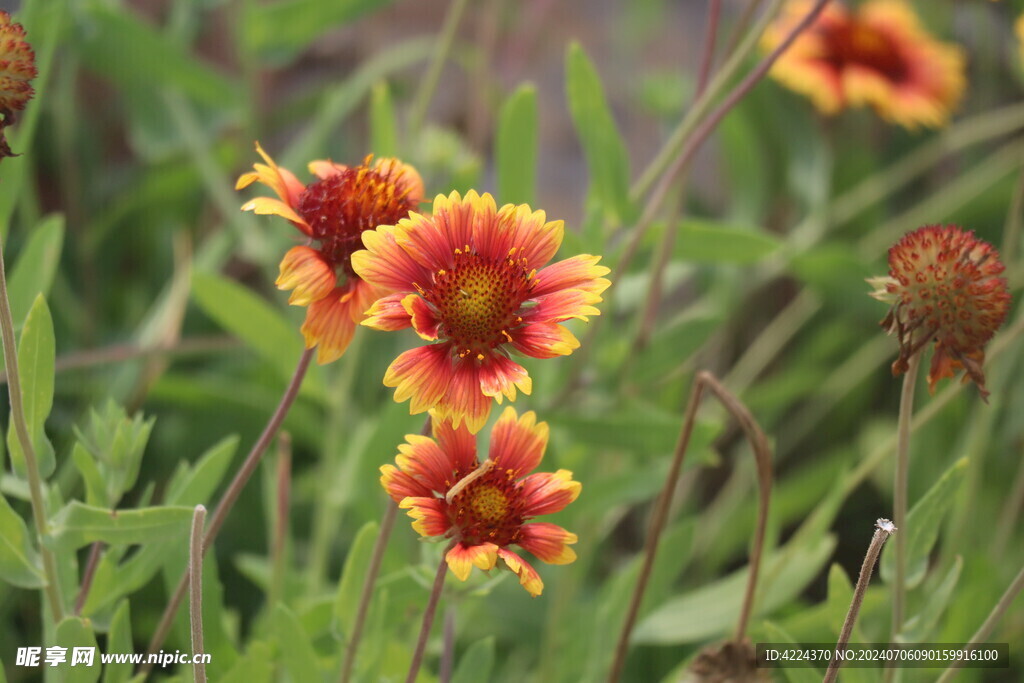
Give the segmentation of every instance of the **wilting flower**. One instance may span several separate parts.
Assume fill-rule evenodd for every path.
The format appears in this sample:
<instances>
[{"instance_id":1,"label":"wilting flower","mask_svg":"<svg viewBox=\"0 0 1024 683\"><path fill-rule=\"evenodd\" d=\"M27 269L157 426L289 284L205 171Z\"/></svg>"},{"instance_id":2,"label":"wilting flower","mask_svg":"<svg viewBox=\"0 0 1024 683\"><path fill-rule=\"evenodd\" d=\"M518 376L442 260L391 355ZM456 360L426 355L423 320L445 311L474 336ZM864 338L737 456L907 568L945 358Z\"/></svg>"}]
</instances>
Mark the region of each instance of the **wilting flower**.
<instances>
[{"instance_id":1,"label":"wilting flower","mask_svg":"<svg viewBox=\"0 0 1024 683\"><path fill-rule=\"evenodd\" d=\"M801 33L773 65L769 74L791 89L809 97L821 113L834 114L845 108L869 105L884 119L910 129L922 126L937 127L945 124L962 95L965 85L963 52L958 46L937 41L925 29L911 7L902 0L868 0L854 14L838 3L829 4L811 26ZM775 48L811 8L810 0L791 0L763 37L763 46L769 50Z\"/></svg>"},{"instance_id":2,"label":"wilting flower","mask_svg":"<svg viewBox=\"0 0 1024 683\"><path fill-rule=\"evenodd\" d=\"M454 544L445 556L448 566L460 580L467 580L473 566L487 571L495 567L498 559L519 577L520 583L533 597L540 594L544 584L536 571L525 559L507 548L516 544L548 564L571 564L577 556L569 546L577 542L577 536L554 524L527 520L559 511L577 498L582 487L567 470L529 474L540 464L548 438L548 425L537 421L532 411L518 418L513 408L507 407L492 429L488 459L479 464L474 436L465 428L454 428L450 421L434 422L433 438L408 434L397 455L397 467L389 464L381 467L381 483L392 498L414 519L413 528L423 536L452 538Z\"/></svg>"},{"instance_id":3,"label":"wilting flower","mask_svg":"<svg viewBox=\"0 0 1024 683\"><path fill-rule=\"evenodd\" d=\"M21 111L34 94L30 81L37 76L34 53L30 44L25 40L26 32L20 24L13 21L10 15L4 11L0 11L0 114L3 118L0 122L0 160L5 157L15 156L8 146L4 135L6 127L14 123L16 118L16 112Z\"/></svg>"},{"instance_id":4,"label":"wilting flower","mask_svg":"<svg viewBox=\"0 0 1024 683\"><path fill-rule=\"evenodd\" d=\"M432 410L437 419L451 418L457 428L463 421L474 434L487 422L492 398L515 400L517 388L529 395L532 385L526 370L508 357L509 348L538 359L570 354L580 343L560 322L599 314L594 305L609 284L599 256L579 255L544 267L556 252L563 238L563 221L546 222L545 212L509 204L498 210L491 195L470 191L463 199L457 192L434 199L432 217L412 214L394 226L385 226L362 234L366 250L352 254L353 269L364 280L388 293L369 309L364 325L384 330L397 330L412 326L420 338L434 343L404 352L389 366L383 384L396 388L395 401L411 400L411 413Z\"/></svg>"},{"instance_id":5,"label":"wilting flower","mask_svg":"<svg viewBox=\"0 0 1024 683\"><path fill-rule=\"evenodd\" d=\"M974 233L952 225L944 226L930 225L907 234L889 250L889 276L869 280L877 289L871 296L894 305L881 324L890 334L895 333L900 344L899 356L892 366L894 376L906 372L910 358L934 338L935 347L928 376L929 388L933 393L940 378L953 377L956 370L965 369L968 377L976 383L983 397L987 397L983 369L984 347L1006 318L1010 303L1010 296L1005 278L998 276L1005 270L996 250L987 243L975 238Z\"/></svg>"},{"instance_id":6,"label":"wilting flower","mask_svg":"<svg viewBox=\"0 0 1024 683\"><path fill-rule=\"evenodd\" d=\"M242 209L286 218L305 235L307 244L291 248L284 256L276 284L281 290L292 290L288 303L308 307L302 330L308 348L318 347L317 359L320 364L331 362L342 355L351 341L354 331L378 293L353 271L350 259L353 252L361 248L361 233L383 224L393 224L417 208L423 197L423 182L415 169L394 159L379 159L371 165L371 157L367 157L361 166L350 167L328 161L312 161L308 168L318 179L305 186L288 170L278 167L257 143L256 149L267 164L254 164L255 171L241 175L235 187L241 190L257 180L274 190L278 198L258 197L243 205Z\"/></svg>"}]
</instances>

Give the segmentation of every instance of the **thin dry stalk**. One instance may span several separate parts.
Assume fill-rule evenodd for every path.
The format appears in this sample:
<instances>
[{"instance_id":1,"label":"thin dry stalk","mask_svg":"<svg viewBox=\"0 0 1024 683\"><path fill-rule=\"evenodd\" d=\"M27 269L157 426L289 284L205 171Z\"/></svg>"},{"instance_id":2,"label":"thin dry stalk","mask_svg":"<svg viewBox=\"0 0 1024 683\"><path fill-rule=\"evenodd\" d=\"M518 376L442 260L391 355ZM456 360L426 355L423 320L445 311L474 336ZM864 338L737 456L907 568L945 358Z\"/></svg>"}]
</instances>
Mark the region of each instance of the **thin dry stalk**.
<instances>
[{"instance_id":1,"label":"thin dry stalk","mask_svg":"<svg viewBox=\"0 0 1024 683\"><path fill-rule=\"evenodd\" d=\"M889 520L883 519L877 519L876 529L863 562L850 606L842 627L840 635L823 683L835 683L840 669L845 660L839 657L845 650L851 636L852 630L855 624L875 565L885 542L890 535L894 534L897 530Z\"/></svg>"},{"instance_id":2,"label":"thin dry stalk","mask_svg":"<svg viewBox=\"0 0 1024 683\"><path fill-rule=\"evenodd\" d=\"M417 643L406 679L406 683L415 683L423 658L428 638L434 619L448 569L446 559L447 552L455 545L456 541L452 540L447 546L442 554L441 560L433 583L432 590L424 614L421 628Z\"/></svg>"},{"instance_id":3,"label":"thin dry stalk","mask_svg":"<svg viewBox=\"0 0 1024 683\"><path fill-rule=\"evenodd\" d=\"M97 567L102 555L102 551L105 544L101 541L97 541L92 544L87 562L84 570L80 588L75 601L74 611L75 615L80 615L90 591Z\"/></svg>"},{"instance_id":4,"label":"thin dry stalk","mask_svg":"<svg viewBox=\"0 0 1024 683\"><path fill-rule=\"evenodd\" d=\"M897 528L904 528L906 524L907 510L907 492L909 473L910 441L915 386L922 355L920 351L909 358L902 388L897 431L897 443L894 491L894 520ZM906 566L906 534L896 537L895 548L895 575L893 587L892 622L892 637L899 633L903 628Z\"/></svg>"},{"instance_id":5,"label":"thin dry stalk","mask_svg":"<svg viewBox=\"0 0 1024 683\"><path fill-rule=\"evenodd\" d=\"M272 577L270 589L270 606L274 606L282 599L287 569L287 545L290 503L291 481L291 438L288 432L282 431L278 438L276 482L276 505L275 526L271 551L272 559Z\"/></svg>"},{"instance_id":6,"label":"thin dry stalk","mask_svg":"<svg viewBox=\"0 0 1024 683\"><path fill-rule=\"evenodd\" d=\"M644 558L637 582L617 644L608 679L609 683L616 683L621 675L629 645L629 639L636 621L657 552L659 540L664 527L678 479L695 424L696 414L705 390L710 390L740 425L751 444L757 465L759 486L759 509L754 541L751 553L749 575L735 636L736 642L742 642L752 612L762 557L766 532L772 480L772 459L770 445L765 434L744 404L727 390L711 372L702 371L695 377L684 416L683 424L668 475L652 515L645 545Z\"/></svg>"}]
</instances>

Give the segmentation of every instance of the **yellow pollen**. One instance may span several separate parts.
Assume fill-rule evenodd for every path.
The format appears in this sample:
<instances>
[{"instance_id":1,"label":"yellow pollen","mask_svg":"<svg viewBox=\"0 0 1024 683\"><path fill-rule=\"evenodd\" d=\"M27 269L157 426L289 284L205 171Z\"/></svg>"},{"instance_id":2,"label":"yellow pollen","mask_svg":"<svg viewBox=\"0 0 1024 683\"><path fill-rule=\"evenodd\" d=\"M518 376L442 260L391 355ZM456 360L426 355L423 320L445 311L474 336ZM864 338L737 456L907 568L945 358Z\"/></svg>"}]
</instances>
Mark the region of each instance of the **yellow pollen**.
<instances>
[{"instance_id":1,"label":"yellow pollen","mask_svg":"<svg viewBox=\"0 0 1024 683\"><path fill-rule=\"evenodd\" d=\"M478 353L477 356L477 360L482 361L486 358L485 357L482 353Z\"/></svg>"},{"instance_id":2,"label":"yellow pollen","mask_svg":"<svg viewBox=\"0 0 1024 683\"><path fill-rule=\"evenodd\" d=\"M501 333L507 340L510 344L513 340L511 336L508 331L502 329Z\"/></svg>"},{"instance_id":3,"label":"yellow pollen","mask_svg":"<svg viewBox=\"0 0 1024 683\"><path fill-rule=\"evenodd\" d=\"M497 522L504 518L509 508L508 498L500 490L492 486L483 486L475 492L469 504L473 511L482 520L488 522Z\"/></svg>"},{"instance_id":4,"label":"yellow pollen","mask_svg":"<svg viewBox=\"0 0 1024 683\"><path fill-rule=\"evenodd\" d=\"M437 275L439 276L443 276L445 275L447 271L443 269L439 270L438 269Z\"/></svg>"}]
</instances>

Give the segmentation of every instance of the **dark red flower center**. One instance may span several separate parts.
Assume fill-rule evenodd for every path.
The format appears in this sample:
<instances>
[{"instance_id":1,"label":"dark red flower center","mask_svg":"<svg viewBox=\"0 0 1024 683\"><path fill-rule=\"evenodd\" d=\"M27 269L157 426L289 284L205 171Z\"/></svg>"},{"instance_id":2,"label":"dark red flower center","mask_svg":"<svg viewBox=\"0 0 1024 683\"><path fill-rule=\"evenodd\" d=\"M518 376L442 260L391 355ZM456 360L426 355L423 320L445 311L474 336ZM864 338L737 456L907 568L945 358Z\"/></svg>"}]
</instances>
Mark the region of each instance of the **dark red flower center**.
<instances>
[{"instance_id":1,"label":"dark red flower center","mask_svg":"<svg viewBox=\"0 0 1024 683\"><path fill-rule=\"evenodd\" d=\"M457 538L469 544L491 542L503 547L517 542L523 521L521 497L519 493L519 486L510 470L503 470L494 467L473 481L454 497L448 507L448 518L457 532Z\"/></svg>"},{"instance_id":2,"label":"dark red flower center","mask_svg":"<svg viewBox=\"0 0 1024 683\"><path fill-rule=\"evenodd\" d=\"M336 268L341 268L347 276L354 277L350 262L351 253L362 248L361 235L363 231L375 229L382 225L393 225L417 207L416 203L408 197L408 193L400 190L389 176L384 175L364 166L346 169L337 174L308 185L299 197L297 212L310 225L313 239L319 242L318 250L327 262Z\"/></svg>"},{"instance_id":3,"label":"dark red flower center","mask_svg":"<svg viewBox=\"0 0 1024 683\"><path fill-rule=\"evenodd\" d=\"M528 270L526 258L515 258L515 247L503 261L488 260L467 246L454 252L453 267L435 272L430 290L421 290L421 294L435 309L441 322L440 334L450 340L461 356L485 353L511 340L510 331L522 324L520 309L529 296L534 282L535 272Z\"/></svg>"},{"instance_id":4,"label":"dark red flower center","mask_svg":"<svg viewBox=\"0 0 1024 683\"><path fill-rule=\"evenodd\" d=\"M852 65L867 68L884 75L888 80L898 83L907 79L909 72L909 66L904 56L889 36L873 27L854 19L826 28L824 34L827 54L826 58L839 69Z\"/></svg>"}]
</instances>

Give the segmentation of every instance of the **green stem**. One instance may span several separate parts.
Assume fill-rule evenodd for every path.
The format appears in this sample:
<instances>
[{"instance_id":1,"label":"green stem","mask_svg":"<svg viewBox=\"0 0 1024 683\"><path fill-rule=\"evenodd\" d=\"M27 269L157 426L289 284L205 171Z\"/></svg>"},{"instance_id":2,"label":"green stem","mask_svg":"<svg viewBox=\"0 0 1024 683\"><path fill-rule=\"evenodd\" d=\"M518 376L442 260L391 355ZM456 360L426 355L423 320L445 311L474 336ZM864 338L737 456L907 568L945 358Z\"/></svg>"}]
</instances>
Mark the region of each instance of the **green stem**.
<instances>
[{"instance_id":1,"label":"green stem","mask_svg":"<svg viewBox=\"0 0 1024 683\"><path fill-rule=\"evenodd\" d=\"M424 122L429 105L437 88L445 62L453 44L456 31L467 4L467 0L453 0L445 19L432 60L427 73L420 85L412 104L408 127L410 140L415 140Z\"/></svg>"},{"instance_id":2,"label":"green stem","mask_svg":"<svg viewBox=\"0 0 1024 683\"><path fill-rule=\"evenodd\" d=\"M7 288L2 240L0 243L0 332L2 339L12 417L17 437L24 455L32 509L46 581L45 591L55 627L63 617L63 605L54 555L44 541L49 533L42 483L33 443L28 431L24 410L14 333L14 327Z\"/></svg>"},{"instance_id":3,"label":"green stem","mask_svg":"<svg viewBox=\"0 0 1024 683\"><path fill-rule=\"evenodd\" d=\"M206 509L202 504L195 506L190 539L190 558L189 567L191 646L194 659L193 670L195 683L203 683L207 682L205 663L202 656L204 652L202 609L203 530L206 517Z\"/></svg>"},{"instance_id":4,"label":"green stem","mask_svg":"<svg viewBox=\"0 0 1024 683\"><path fill-rule=\"evenodd\" d=\"M892 599L892 620L891 639L895 638L902 630L904 621L905 582L907 565L906 548L906 538L910 530L906 529L908 476L909 472L910 444L914 396L919 367L923 353L919 351L908 360L908 366L904 376L900 402L897 432L896 465L893 500L894 508L894 521L896 528L904 530L895 538L895 574Z\"/></svg>"}]
</instances>

